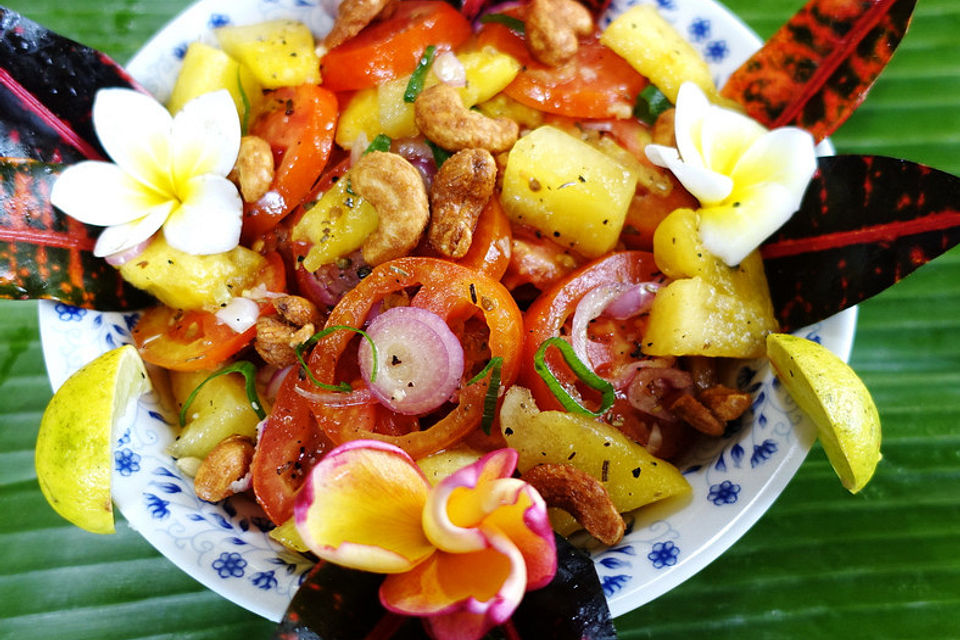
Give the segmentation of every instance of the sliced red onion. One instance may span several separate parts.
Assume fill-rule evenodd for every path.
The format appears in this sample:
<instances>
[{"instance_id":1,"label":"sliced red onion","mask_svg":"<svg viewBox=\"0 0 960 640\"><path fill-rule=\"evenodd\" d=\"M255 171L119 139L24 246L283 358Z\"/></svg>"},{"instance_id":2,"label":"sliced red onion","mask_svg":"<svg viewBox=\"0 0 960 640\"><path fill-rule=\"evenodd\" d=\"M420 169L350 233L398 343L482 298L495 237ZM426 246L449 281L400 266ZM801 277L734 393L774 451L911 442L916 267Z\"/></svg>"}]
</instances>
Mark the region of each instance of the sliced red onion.
<instances>
[{"instance_id":1,"label":"sliced red onion","mask_svg":"<svg viewBox=\"0 0 960 640\"><path fill-rule=\"evenodd\" d=\"M367 266L359 250L332 263L322 266L314 272L308 272L300 265L298 273L298 283L301 288L301 294L316 304L332 307L336 305L346 292L354 288L361 280L360 273Z\"/></svg>"},{"instance_id":2,"label":"sliced red onion","mask_svg":"<svg viewBox=\"0 0 960 640\"><path fill-rule=\"evenodd\" d=\"M366 330L377 348L377 369L375 381L370 379L373 368L373 351L366 340L362 341L359 352L361 374L372 392L384 405L397 412L406 415L416 415L430 412L445 403L459 386L464 370L464 354L462 345L443 319L431 312L417 307L402 306L385 310L371 322Z\"/></svg>"},{"instance_id":3,"label":"sliced red onion","mask_svg":"<svg viewBox=\"0 0 960 640\"><path fill-rule=\"evenodd\" d=\"M437 56L434 60L432 68L435 75L445 84L455 87L465 87L467 80L465 68L462 63L452 52L447 51Z\"/></svg>"},{"instance_id":4,"label":"sliced red onion","mask_svg":"<svg viewBox=\"0 0 960 640\"><path fill-rule=\"evenodd\" d=\"M275 370L274 370L264 386L265 397L271 402L275 401L285 378L297 365L289 365Z\"/></svg>"},{"instance_id":5,"label":"sliced red onion","mask_svg":"<svg viewBox=\"0 0 960 640\"><path fill-rule=\"evenodd\" d=\"M437 171L437 168L432 149L428 146L423 138L405 138L395 141L396 147L396 153L408 160L420 173L428 193L431 188L433 179Z\"/></svg>"},{"instance_id":6,"label":"sliced red onion","mask_svg":"<svg viewBox=\"0 0 960 640\"><path fill-rule=\"evenodd\" d=\"M256 324L260 311L259 305L253 300L243 297L234 297L227 304L216 312L216 316L219 322L225 324L238 333L242 333Z\"/></svg>"},{"instance_id":7,"label":"sliced red onion","mask_svg":"<svg viewBox=\"0 0 960 640\"><path fill-rule=\"evenodd\" d=\"M140 255L152 241L155 236L151 237L139 243L128 249L109 255L105 257L106 262L112 266L117 267L122 265L134 259Z\"/></svg>"},{"instance_id":8,"label":"sliced red onion","mask_svg":"<svg viewBox=\"0 0 960 640\"><path fill-rule=\"evenodd\" d=\"M295 385L294 390L297 394L314 403L335 407L341 407L371 404L377 401L377 399L368 388L363 388L347 393L342 393L326 391L313 391L303 388L299 385Z\"/></svg>"},{"instance_id":9,"label":"sliced red onion","mask_svg":"<svg viewBox=\"0 0 960 640\"><path fill-rule=\"evenodd\" d=\"M610 302L603 311L604 315L620 320L630 318L645 313L649 311L657 292L662 285L660 283L651 281L627 287L621 294Z\"/></svg>"},{"instance_id":10,"label":"sliced red onion","mask_svg":"<svg viewBox=\"0 0 960 640\"><path fill-rule=\"evenodd\" d=\"M487 0L466 0L462 5L461 12L469 19L476 18L473 25L476 31L482 26L479 19L485 15L492 14L505 13L518 7L523 6L524 3L516 0L508 0L504 2L488 4Z\"/></svg>"},{"instance_id":11,"label":"sliced red onion","mask_svg":"<svg viewBox=\"0 0 960 640\"><path fill-rule=\"evenodd\" d=\"M596 286L584 295L576 307L572 322L571 335L571 345L579 359L593 369L588 353L588 339L587 330L590 322L601 315L609 304L616 299L627 289L629 285L614 282Z\"/></svg>"},{"instance_id":12,"label":"sliced red onion","mask_svg":"<svg viewBox=\"0 0 960 640\"><path fill-rule=\"evenodd\" d=\"M693 384L692 376L688 372L669 366L662 366L664 361L654 360L649 360L641 362L628 388L627 394L628 400L633 407L654 417L672 421L676 419L671 412L662 406L661 402L666 393L690 388Z\"/></svg>"}]
</instances>

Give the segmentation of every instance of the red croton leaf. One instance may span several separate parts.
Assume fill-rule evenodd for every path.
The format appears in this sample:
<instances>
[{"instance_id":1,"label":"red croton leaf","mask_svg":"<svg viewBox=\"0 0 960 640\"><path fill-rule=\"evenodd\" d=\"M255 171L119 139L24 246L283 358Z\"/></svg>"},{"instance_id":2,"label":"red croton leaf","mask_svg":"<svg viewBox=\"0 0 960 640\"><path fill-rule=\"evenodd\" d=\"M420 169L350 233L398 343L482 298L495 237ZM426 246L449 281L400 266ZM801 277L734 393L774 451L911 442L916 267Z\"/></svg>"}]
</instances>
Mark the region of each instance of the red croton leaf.
<instances>
[{"instance_id":1,"label":"red croton leaf","mask_svg":"<svg viewBox=\"0 0 960 640\"><path fill-rule=\"evenodd\" d=\"M732 75L723 89L723 95L742 104L751 117L771 128L793 125L810 131L818 141L828 136L846 120L865 98L872 84L890 59L907 29L917 0L812 0L772 36L766 44Z\"/></svg>"},{"instance_id":2,"label":"red croton leaf","mask_svg":"<svg viewBox=\"0 0 960 640\"><path fill-rule=\"evenodd\" d=\"M94 131L90 115L95 94L102 87L135 87L135 83L123 69L103 53L77 43L53 32L11 10L0 7L0 155L7 157L20 157L52 162L72 162L82 159L99 159L105 155Z\"/></svg>"},{"instance_id":3,"label":"red croton leaf","mask_svg":"<svg viewBox=\"0 0 960 640\"><path fill-rule=\"evenodd\" d=\"M784 227L761 248L776 313L784 330L793 330L820 320L875 295L960 242L960 178L916 163L886 157L850 155L820 158L818 172L808 189L801 207Z\"/></svg>"},{"instance_id":4,"label":"red croton leaf","mask_svg":"<svg viewBox=\"0 0 960 640\"><path fill-rule=\"evenodd\" d=\"M49 192L62 167L30 160L0 159L0 297L14 299L42 298L59 300L73 305L104 310L128 309L144 306L148 300L145 294L127 285L119 276L118 271L91 253L97 231L63 214L50 205Z\"/></svg>"}]
</instances>

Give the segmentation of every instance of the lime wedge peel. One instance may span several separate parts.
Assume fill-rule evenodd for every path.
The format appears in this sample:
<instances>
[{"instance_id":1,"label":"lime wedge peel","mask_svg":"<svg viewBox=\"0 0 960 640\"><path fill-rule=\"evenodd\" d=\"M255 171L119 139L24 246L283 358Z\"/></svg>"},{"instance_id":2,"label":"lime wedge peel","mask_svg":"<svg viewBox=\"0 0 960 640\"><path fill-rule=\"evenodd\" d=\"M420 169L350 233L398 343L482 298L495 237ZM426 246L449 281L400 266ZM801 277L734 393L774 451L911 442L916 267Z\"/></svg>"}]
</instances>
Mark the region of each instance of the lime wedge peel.
<instances>
[{"instance_id":1,"label":"lime wedge peel","mask_svg":"<svg viewBox=\"0 0 960 640\"><path fill-rule=\"evenodd\" d=\"M70 376L56 392L47 407L41 420L35 453L35 468L42 493L57 513L78 527L96 533L111 533L115 531L111 494L112 444L115 430L130 405L152 387L143 363L135 347L126 345L102 354Z\"/></svg>"},{"instance_id":2,"label":"lime wedge peel","mask_svg":"<svg viewBox=\"0 0 960 640\"><path fill-rule=\"evenodd\" d=\"M774 333L767 337L767 355L780 381L800 408L815 423L820 441L830 462L845 488L852 493L858 493L871 479L880 460L881 424L877 408L866 386L849 365L819 343L789 334Z\"/></svg>"}]
</instances>

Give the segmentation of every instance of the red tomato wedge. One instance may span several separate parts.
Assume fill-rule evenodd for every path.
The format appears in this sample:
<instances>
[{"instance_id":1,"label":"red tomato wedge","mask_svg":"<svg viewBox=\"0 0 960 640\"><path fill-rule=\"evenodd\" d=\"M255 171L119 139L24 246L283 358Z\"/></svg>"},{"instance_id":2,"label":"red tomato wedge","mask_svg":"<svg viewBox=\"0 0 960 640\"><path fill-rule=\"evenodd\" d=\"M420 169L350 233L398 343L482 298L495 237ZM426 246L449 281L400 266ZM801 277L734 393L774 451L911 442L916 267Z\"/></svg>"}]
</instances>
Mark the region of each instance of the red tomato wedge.
<instances>
[{"instance_id":1,"label":"red tomato wedge","mask_svg":"<svg viewBox=\"0 0 960 640\"><path fill-rule=\"evenodd\" d=\"M407 0L400 3L396 11L391 17L368 26L355 37L329 51L321 61L322 85L332 91L351 91L375 86L412 72L428 45L435 45L438 50L453 49L467 40L471 33L470 25L464 17L447 3L437 0Z\"/></svg>"},{"instance_id":2,"label":"red tomato wedge","mask_svg":"<svg viewBox=\"0 0 960 640\"><path fill-rule=\"evenodd\" d=\"M483 26L478 36L478 45L489 45L518 59L524 68L503 92L518 102L546 112L577 118L630 118L637 95L648 85L648 80L637 72L621 57L594 39L582 40L576 55L571 61L558 67L550 67L534 60L528 51L523 37L501 24L491 23Z\"/></svg>"},{"instance_id":3,"label":"red tomato wedge","mask_svg":"<svg viewBox=\"0 0 960 640\"><path fill-rule=\"evenodd\" d=\"M315 183L325 168L331 153L339 110L336 96L326 89L313 85L302 85L295 87L283 87L269 94L266 108L253 123L250 133L266 140L274 151L276 171L273 184L269 192L256 202L244 205L243 240L248 244L272 229L309 195Z\"/></svg>"},{"instance_id":4,"label":"red tomato wedge","mask_svg":"<svg viewBox=\"0 0 960 640\"><path fill-rule=\"evenodd\" d=\"M200 310L179 310L160 305L145 310L132 330L132 336L143 360L167 369L181 371L213 370L250 343L256 335L255 325L240 334L219 321L213 313ZM257 280L264 283L269 291L280 292L285 291L285 268L279 253L272 252L264 257L268 260Z\"/></svg>"}]
</instances>

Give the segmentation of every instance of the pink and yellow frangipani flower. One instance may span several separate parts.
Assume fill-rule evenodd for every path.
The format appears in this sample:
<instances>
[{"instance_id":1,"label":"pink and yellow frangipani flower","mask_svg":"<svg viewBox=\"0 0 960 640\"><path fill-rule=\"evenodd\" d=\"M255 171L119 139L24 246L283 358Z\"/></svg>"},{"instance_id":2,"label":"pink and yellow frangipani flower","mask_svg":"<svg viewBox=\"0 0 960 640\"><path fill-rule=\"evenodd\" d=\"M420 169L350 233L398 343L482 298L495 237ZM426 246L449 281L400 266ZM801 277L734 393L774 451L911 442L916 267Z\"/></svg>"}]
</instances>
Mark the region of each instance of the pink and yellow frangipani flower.
<instances>
[{"instance_id":1,"label":"pink and yellow frangipani flower","mask_svg":"<svg viewBox=\"0 0 960 640\"><path fill-rule=\"evenodd\" d=\"M518 455L512 448L495 451L454 473L432 488L418 466L402 449L379 441L357 440L338 447L316 465L296 502L295 523L307 546L322 559L357 569L389 574L380 587L381 603L395 613L423 617L433 636L442 640L473 640L510 618L527 590L547 586L557 569L556 549L543 498L528 484L512 477Z\"/></svg>"}]
</instances>

